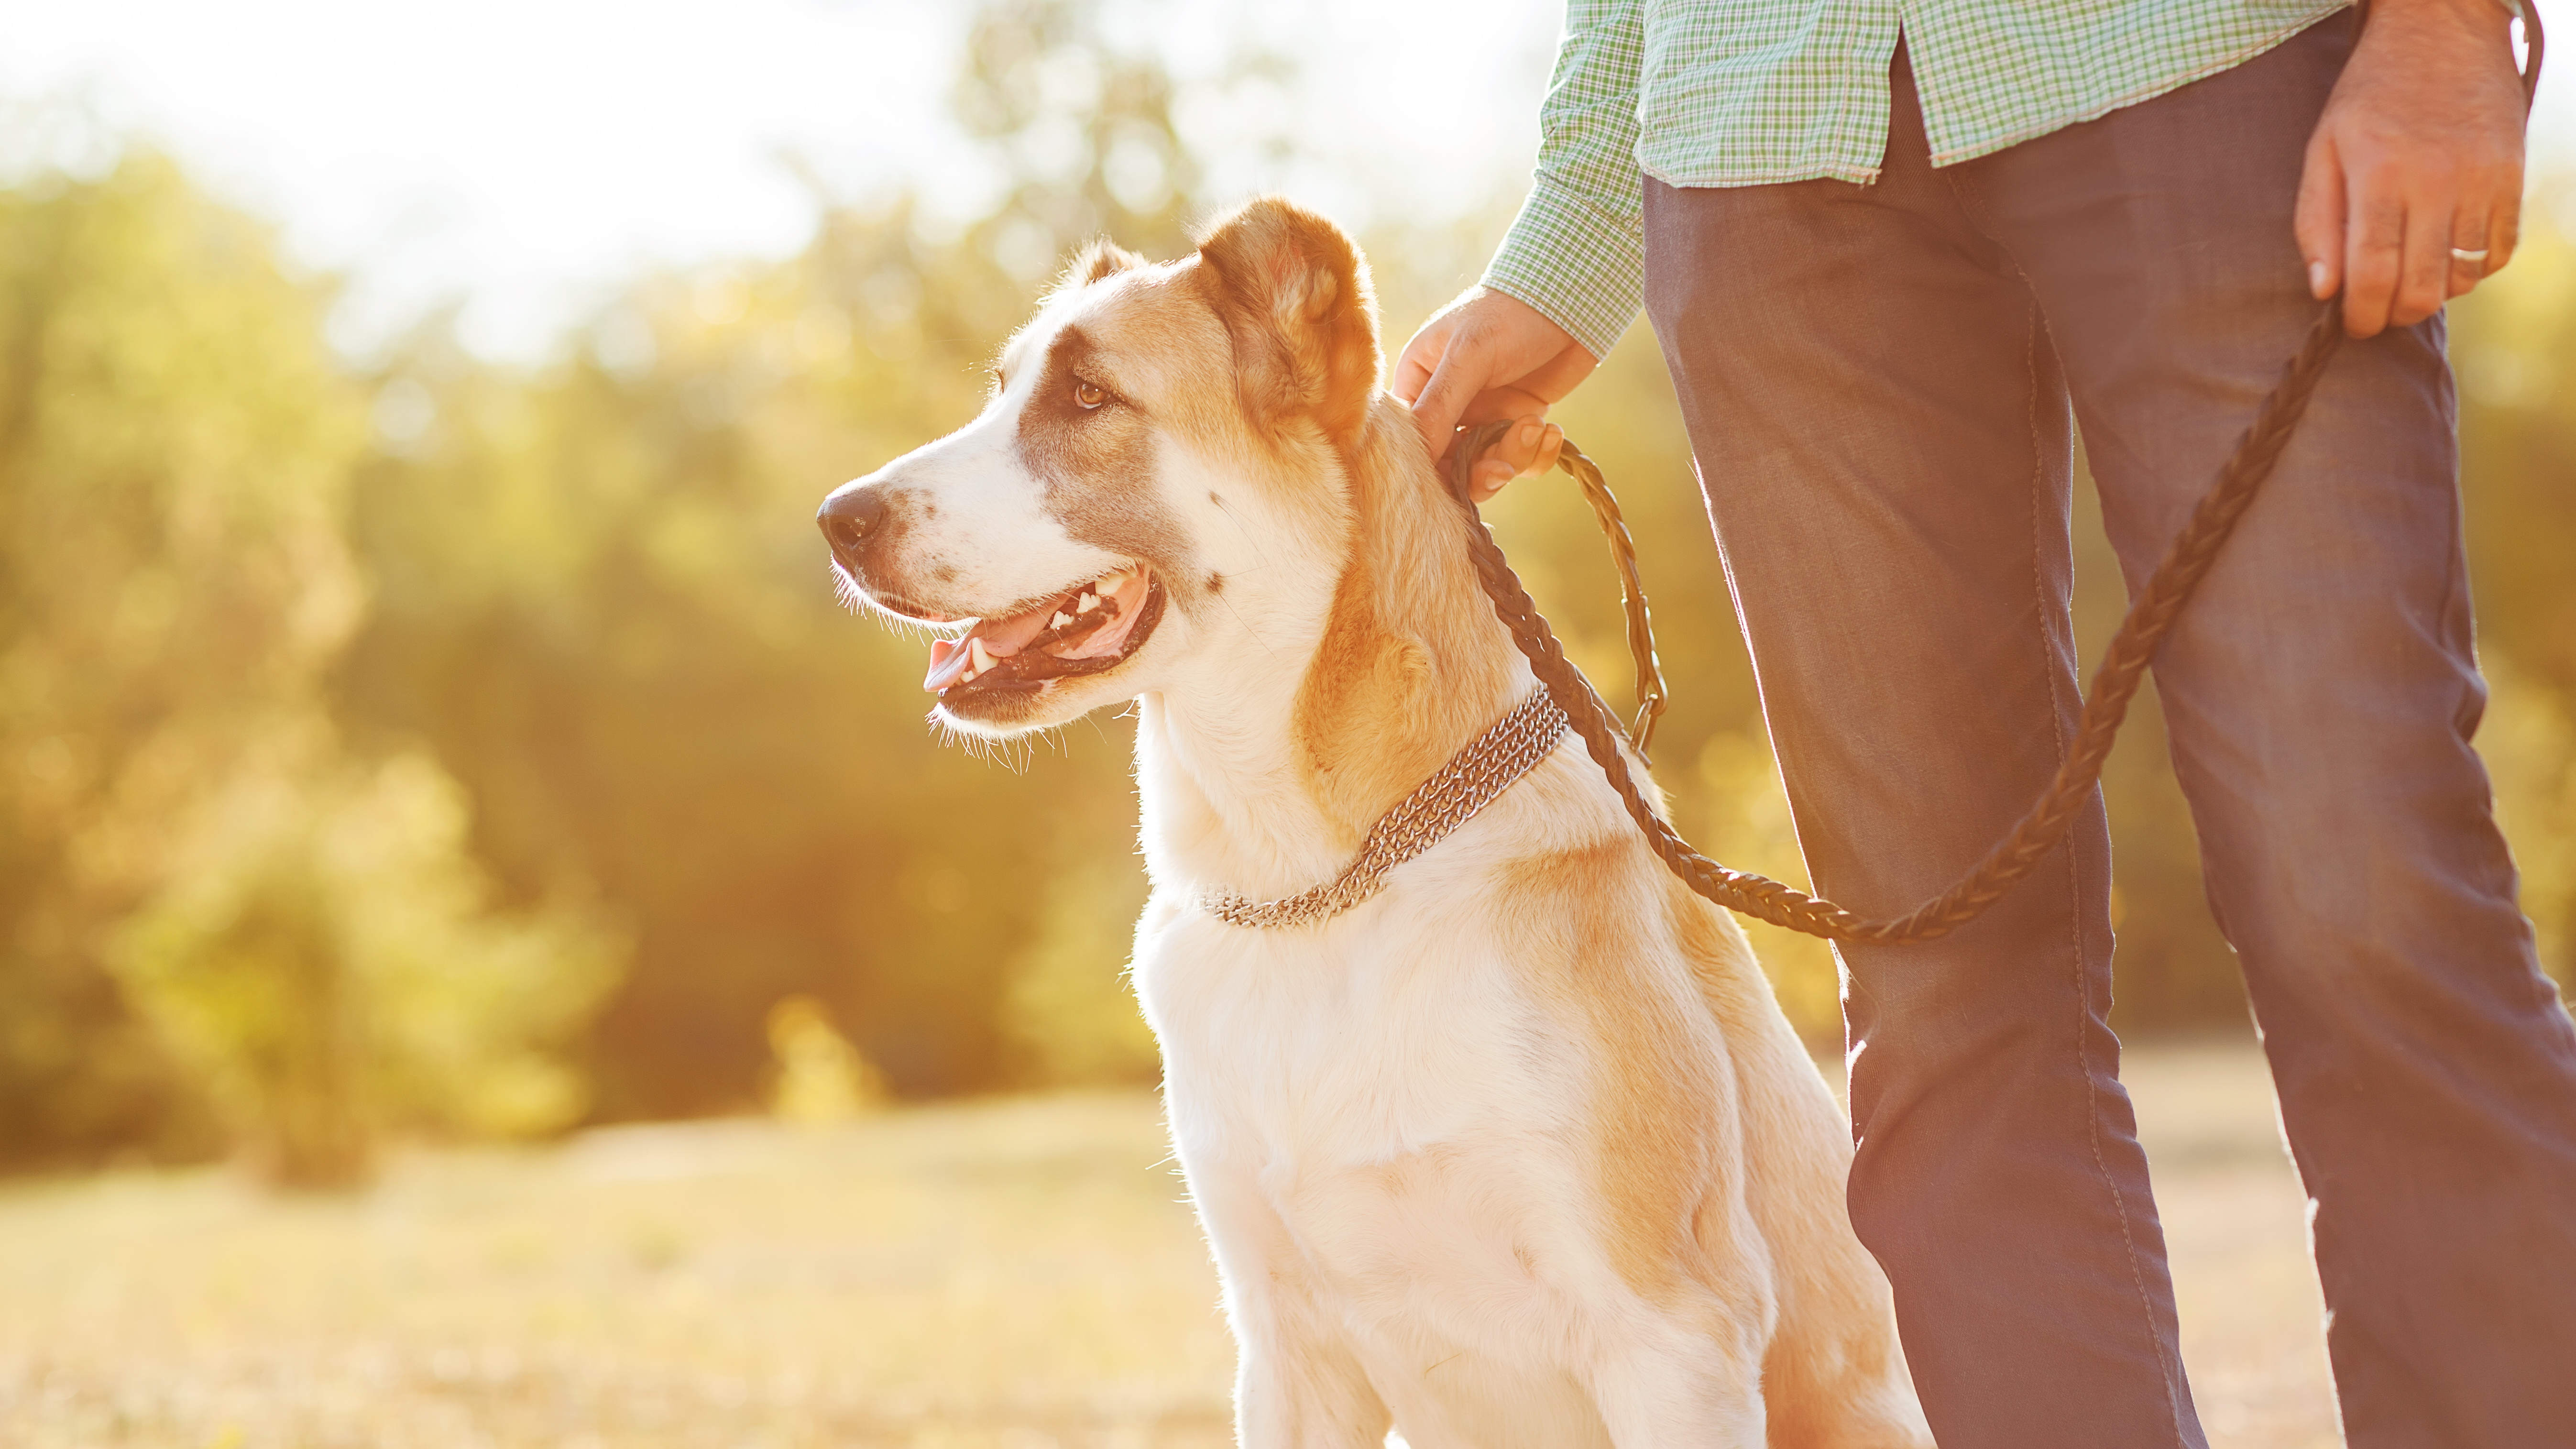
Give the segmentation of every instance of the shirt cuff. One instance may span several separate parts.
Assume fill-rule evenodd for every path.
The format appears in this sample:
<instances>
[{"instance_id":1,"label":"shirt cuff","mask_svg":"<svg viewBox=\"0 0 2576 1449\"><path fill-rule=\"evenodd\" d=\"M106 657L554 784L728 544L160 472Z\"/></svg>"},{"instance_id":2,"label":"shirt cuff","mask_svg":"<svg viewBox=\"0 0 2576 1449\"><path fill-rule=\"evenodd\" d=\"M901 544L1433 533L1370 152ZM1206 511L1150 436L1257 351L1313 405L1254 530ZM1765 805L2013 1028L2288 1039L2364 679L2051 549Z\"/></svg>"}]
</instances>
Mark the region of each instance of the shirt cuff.
<instances>
[{"instance_id":1,"label":"shirt cuff","mask_svg":"<svg viewBox=\"0 0 2576 1449\"><path fill-rule=\"evenodd\" d=\"M1640 310L1644 288L1642 222L1635 214L1615 215L1580 193L1542 179L1532 190L1481 280L1483 285L1525 302L1562 327L1597 360L1606 357Z\"/></svg>"}]
</instances>

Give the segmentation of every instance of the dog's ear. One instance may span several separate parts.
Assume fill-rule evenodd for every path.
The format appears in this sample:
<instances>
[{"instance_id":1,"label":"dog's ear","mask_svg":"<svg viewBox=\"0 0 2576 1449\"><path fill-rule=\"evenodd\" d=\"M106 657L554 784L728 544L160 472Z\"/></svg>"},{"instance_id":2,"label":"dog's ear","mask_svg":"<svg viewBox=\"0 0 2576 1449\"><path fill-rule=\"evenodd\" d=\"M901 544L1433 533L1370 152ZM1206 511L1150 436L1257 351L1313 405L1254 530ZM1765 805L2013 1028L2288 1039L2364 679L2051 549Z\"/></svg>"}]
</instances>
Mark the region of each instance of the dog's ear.
<instances>
[{"instance_id":1,"label":"dog's ear","mask_svg":"<svg viewBox=\"0 0 2576 1449\"><path fill-rule=\"evenodd\" d=\"M1069 289L1086 286L1122 271L1147 265L1144 257L1116 245L1105 238L1095 238L1077 252L1067 268L1063 283Z\"/></svg>"},{"instance_id":2,"label":"dog's ear","mask_svg":"<svg viewBox=\"0 0 2576 1449\"><path fill-rule=\"evenodd\" d=\"M1116 245L1105 238L1094 238L1075 252L1046 294L1044 302L1051 303L1122 271L1148 265L1144 258Z\"/></svg>"},{"instance_id":3,"label":"dog's ear","mask_svg":"<svg viewBox=\"0 0 2576 1449\"><path fill-rule=\"evenodd\" d=\"M1376 306L1366 265L1347 236L1330 221L1277 197L1254 200L1218 221L1201 239L1199 253L1216 288L1219 309L1232 336L1247 403L1257 420L1273 426L1299 414L1311 416L1336 443L1356 437L1376 390L1380 363Z\"/></svg>"}]
</instances>

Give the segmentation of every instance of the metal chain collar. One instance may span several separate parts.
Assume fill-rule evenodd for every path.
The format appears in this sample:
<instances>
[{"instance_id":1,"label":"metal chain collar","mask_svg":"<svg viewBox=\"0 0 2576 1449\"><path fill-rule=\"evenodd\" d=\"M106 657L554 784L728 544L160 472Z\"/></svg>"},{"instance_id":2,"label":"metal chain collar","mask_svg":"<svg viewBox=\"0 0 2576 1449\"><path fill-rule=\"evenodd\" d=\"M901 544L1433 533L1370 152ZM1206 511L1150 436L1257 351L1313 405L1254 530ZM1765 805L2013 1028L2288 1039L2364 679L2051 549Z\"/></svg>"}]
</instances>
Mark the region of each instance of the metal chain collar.
<instances>
[{"instance_id":1,"label":"metal chain collar","mask_svg":"<svg viewBox=\"0 0 2576 1449\"><path fill-rule=\"evenodd\" d=\"M1335 917L1381 892L1389 872L1439 843L1545 758L1566 732L1570 722L1543 685L1460 751L1371 826L1355 859L1338 878L1292 896L1256 903L1228 890L1203 894L1200 906L1228 924L1254 929L1308 924Z\"/></svg>"}]
</instances>

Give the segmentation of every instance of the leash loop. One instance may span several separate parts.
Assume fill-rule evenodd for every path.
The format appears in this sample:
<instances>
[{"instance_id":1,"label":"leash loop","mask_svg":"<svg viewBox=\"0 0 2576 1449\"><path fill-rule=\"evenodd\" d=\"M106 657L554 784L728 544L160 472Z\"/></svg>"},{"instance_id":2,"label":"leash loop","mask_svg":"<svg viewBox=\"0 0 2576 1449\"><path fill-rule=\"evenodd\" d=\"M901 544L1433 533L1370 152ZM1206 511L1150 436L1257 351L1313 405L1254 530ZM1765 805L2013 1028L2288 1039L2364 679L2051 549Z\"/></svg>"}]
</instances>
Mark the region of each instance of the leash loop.
<instances>
[{"instance_id":1,"label":"leash loop","mask_svg":"<svg viewBox=\"0 0 2576 1449\"><path fill-rule=\"evenodd\" d=\"M1478 579L1509 632L1658 856L1696 893L1741 914L1824 939L1870 944L1903 944L1937 939L1973 919L2032 871L2061 840L2093 790L2131 702L2164 638L2276 464L2343 337L2339 299L2327 301L2293 359L2121 623L2094 678L2073 744L2048 788L2007 835L1955 886L1901 917L1874 920L1765 876L1730 869L1694 850L1648 802L1632 775L1622 745L1638 749L1665 701L1644 593L1637 581L1633 543L1598 466L1569 441L1561 446L1557 465L1582 485L1619 564L1629 643L1638 668L1641 705L1637 734L1627 732L1563 649L1472 504L1472 463L1511 423L1491 423L1463 432L1453 445L1449 485L1471 520L1470 548Z\"/></svg>"}]
</instances>

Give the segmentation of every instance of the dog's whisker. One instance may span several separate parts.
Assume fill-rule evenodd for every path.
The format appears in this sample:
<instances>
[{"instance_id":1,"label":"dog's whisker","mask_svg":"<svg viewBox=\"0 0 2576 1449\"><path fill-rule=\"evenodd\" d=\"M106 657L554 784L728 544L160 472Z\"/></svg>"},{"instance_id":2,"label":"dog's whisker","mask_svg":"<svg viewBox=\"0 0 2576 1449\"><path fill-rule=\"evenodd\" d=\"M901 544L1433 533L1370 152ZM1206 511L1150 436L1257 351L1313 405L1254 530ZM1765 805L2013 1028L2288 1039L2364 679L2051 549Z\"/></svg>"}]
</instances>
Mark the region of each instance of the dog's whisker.
<instances>
[{"instance_id":1,"label":"dog's whisker","mask_svg":"<svg viewBox=\"0 0 2576 1449\"><path fill-rule=\"evenodd\" d=\"M1242 627L1245 635L1262 648L1275 659L1278 655L1277 651L1264 640L1250 620L1244 616L1231 600L1219 593L1219 599Z\"/></svg>"}]
</instances>

